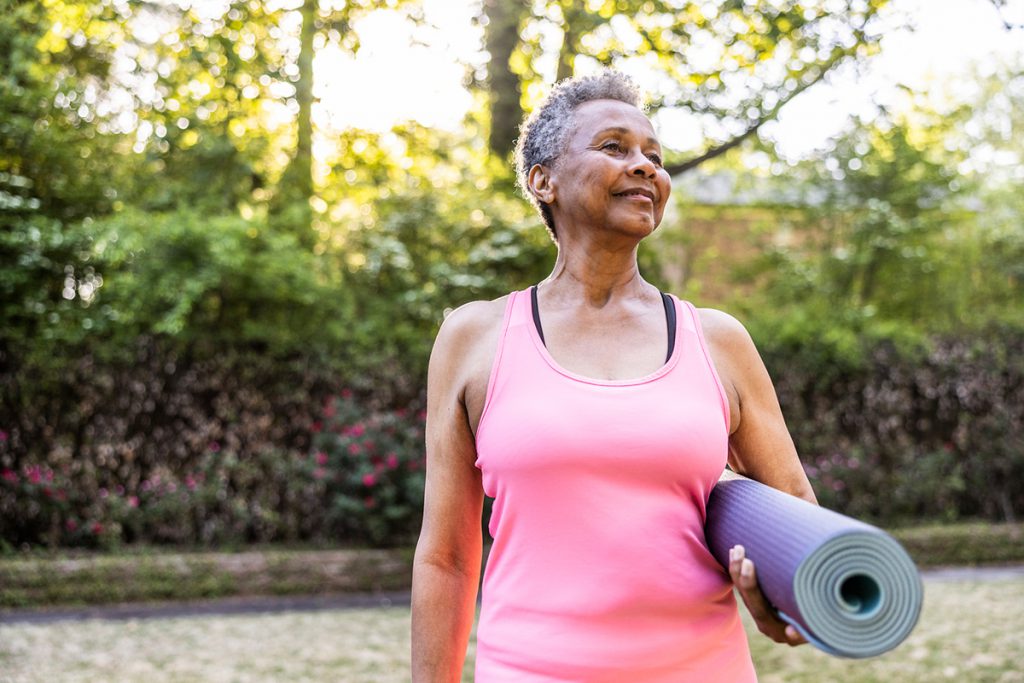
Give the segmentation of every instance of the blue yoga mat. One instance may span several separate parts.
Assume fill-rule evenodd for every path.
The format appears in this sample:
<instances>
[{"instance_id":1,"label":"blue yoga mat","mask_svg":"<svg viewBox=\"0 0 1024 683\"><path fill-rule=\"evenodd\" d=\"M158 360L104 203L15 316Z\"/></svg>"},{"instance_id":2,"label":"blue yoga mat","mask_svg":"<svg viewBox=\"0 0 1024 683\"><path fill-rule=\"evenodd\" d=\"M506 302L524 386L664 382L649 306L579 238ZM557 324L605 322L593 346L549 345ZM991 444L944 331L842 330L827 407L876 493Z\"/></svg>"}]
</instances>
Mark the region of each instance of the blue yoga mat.
<instances>
[{"instance_id":1,"label":"blue yoga mat","mask_svg":"<svg viewBox=\"0 0 1024 683\"><path fill-rule=\"evenodd\" d=\"M709 495L705 531L708 544L717 561L727 568L729 551L734 545L742 545L756 568L759 585L782 619L792 624L812 644L829 654L852 658L872 657L888 651L902 642L916 625L924 596L919 575L911 558L897 541L879 529L727 471Z\"/></svg>"}]
</instances>

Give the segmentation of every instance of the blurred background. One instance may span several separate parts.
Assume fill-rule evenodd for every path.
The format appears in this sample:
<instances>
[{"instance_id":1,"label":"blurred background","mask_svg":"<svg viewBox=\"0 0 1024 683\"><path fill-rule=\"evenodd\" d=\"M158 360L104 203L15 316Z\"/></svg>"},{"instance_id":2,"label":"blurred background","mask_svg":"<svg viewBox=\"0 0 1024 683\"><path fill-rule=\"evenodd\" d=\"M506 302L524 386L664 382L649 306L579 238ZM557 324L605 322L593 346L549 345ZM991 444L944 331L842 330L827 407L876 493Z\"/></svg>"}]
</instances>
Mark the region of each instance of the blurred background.
<instances>
[{"instance_id":1,"label":"blurred background","mask_svg":"<svg viewBox=\"0 0 1024 683\"><path fill-rule=\"evenodd\" d=\"M768 365L805 466L823 505L890 527L962 520L1013 522L1024 508L1024 3L998 0L587 0L448 2L440 0L6 0L0 24L0 549L243 548L254 544L409 547L418 530L423 478L423 397L428 353L444 312L471 300L499 296L545 277L556 250L515 184L509 159L519 123L557 79L612 66L630 74L645 90L676 188L665 221L640 254L646 279L699 305L724 308L748 325Z\"/></svg>"}]
</instances>

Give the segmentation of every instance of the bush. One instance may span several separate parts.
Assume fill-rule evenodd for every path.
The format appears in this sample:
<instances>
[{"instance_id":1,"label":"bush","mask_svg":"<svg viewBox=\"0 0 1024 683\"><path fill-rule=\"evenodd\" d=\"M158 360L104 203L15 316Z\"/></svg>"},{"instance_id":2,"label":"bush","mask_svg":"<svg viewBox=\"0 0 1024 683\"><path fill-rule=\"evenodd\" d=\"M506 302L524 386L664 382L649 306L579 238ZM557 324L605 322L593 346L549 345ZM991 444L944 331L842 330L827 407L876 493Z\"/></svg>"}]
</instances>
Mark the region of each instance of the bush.
<instances>
[{"instance_id":1,"label":"bush","mask_svg":"<svg viewBox=\"0 0 1024 683\"><path fill-rule=\"evenodd\" d=\"M368 411L353 399L349 391L331 399L324 410L323 420L315 425L314 452L310 464L312 475L323 487L325 522L334 537L367 541L376 545L413 542L419 529L423 503L425 457L423 440L425 414L412 408L389 411Z\"/></svg>"},{"instance_id":2,"label":"bush","mask_svg":"<svg viewBox=\"0 0 1024 683\"><path fill-rule=\"evenodd\" d=\"M0 536L5 547L44 544L54 547L110 548L126 543L190 546L227 546L266 542L365 543L388 545L412 542L418 530L423 501L423 413L415 408L372 411L346 391L342 396L328 398L323 413L304 425L307 438L312 434L313 447L284 449L267 442L242 449L237 435L254 427L228 425L200 447L198 456L121 462L111 471L100 467L115 444L106 445L87 464L27 462L0 470ZM2 460L11 435L0 431L0 456Z\"/></svg>"},{"instance_id":3,"label":"bush","mask_svg":"<svg viewBox=\"0 0 1024 683\"><path fill-rule=\"evenodd\" d=\"M762 343L762 350L798 450L821 502L848 514L887 523L976 517L1013 522L1024 508L1024 490L1016 483L1024 480L1024 350L1024 331L1001 327L978 337L936 337L923 346L897 345L883 339L862 339L858 354L809 336L801 343Z\"/></svg>"}]
</instances>

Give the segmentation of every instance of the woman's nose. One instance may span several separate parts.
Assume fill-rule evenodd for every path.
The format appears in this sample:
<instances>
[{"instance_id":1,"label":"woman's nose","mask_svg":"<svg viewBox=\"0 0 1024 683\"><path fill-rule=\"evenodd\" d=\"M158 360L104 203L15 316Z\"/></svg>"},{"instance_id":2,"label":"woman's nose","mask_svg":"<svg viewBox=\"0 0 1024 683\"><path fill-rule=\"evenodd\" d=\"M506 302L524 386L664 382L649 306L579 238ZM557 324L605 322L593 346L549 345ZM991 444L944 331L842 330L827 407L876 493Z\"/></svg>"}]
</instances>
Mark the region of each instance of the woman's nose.
<instances>
[{"instance_id":1,"label":"woman's nose","mask_svg":"<svg viewBox=\"0 0 1024 683\"><path fill-rule=\"evenodd\" d=\"M656 176L657 172L657 168L650 158L638 151L631 154L630 161L629 174L652 178Z\"/></svg>"}]
</instances>

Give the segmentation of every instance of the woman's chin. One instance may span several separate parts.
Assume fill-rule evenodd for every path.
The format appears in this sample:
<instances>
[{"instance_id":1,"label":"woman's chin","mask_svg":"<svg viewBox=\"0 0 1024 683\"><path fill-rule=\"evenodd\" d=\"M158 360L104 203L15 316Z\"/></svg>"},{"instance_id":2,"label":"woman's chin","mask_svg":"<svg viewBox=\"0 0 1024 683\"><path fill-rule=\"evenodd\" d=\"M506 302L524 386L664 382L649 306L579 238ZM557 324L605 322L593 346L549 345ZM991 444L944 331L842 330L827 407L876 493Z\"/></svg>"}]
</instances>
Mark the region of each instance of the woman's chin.
<instances>
[{"instance_id":1,"label":"woman's chin","mask_svg":"<svg viewBox=\"0 0 1024 683\"><path fill-rule=\"evenodd\" d=\"M653 233L657 228L658 224L651 218L646 220L634 220L623 223L619 225L619 231L636 237L642 239Z\"/></svg>"}]
</instances>

